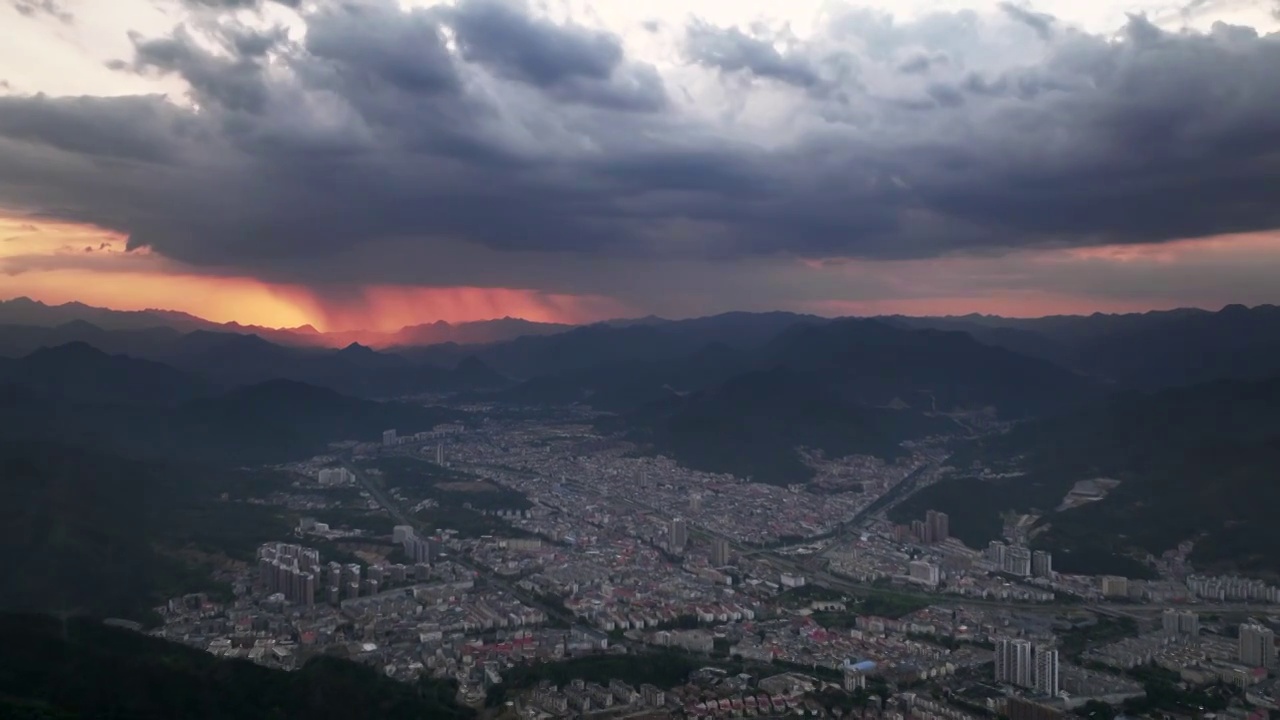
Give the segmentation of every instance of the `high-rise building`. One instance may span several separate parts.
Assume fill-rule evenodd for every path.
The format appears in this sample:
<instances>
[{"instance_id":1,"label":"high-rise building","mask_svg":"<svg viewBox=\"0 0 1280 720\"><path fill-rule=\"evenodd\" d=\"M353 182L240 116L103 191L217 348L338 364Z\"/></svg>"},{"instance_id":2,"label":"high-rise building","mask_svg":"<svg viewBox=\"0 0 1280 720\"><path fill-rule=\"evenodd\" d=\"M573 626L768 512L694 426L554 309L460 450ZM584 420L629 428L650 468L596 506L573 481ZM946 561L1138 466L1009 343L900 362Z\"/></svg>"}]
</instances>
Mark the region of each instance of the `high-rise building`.
<instances>
[{"instance_id":1,"label":"high-rise building","mask_svg":"<svg viewBox=\"0 0 1280 720\"><path fill-rule=\"evenodd\" d=\"M683 519L678 518L671 521L669 528L668 549L672 552L681 552L685 548L688 539L687 526Z\"/></svg>"},{"instance_id":2,"label":"high-rise building","mask_svg":"<svg viewBox=\"0 0 1280 720\"><path fill-rule=\"evenodd\" d=\"M1050 552L1041 550L1033 551L1031 562L1032 576L1039 578L1048 578L1052 577L1052 556Z\"/></svg>"},{"instance_id":3,"label":"high-rise building","mask_svg":"<svg viewBox=\"0 0 1280 720\"><path fill-rule=\"evenodd\" d=\"M1197 637L1199 633L1199 617L1194 611L1185 611L1169 608L1164 611L1162 617L1162 630L1165 635L1172 636Z\"/></svg>"},{"instance_id":4,"label":"high-rise building","mask_svg":"<svg viewBox=\"0 0 1280 720\"><path fill-rule=\"evenodd\" d=\"M444 447L442 443L438 443L436 447L435 456L435 461L438 466L445 466L445 458Z\"/></svg>"},{"instance_id":5,"label":"high-rise building","mask_svg":"<svg viewBox=\"0 0 1280 720\"><path fill-rule=\"evenodd\" d=\"M995 669L997 681L1025 687L1033 687L1035 679L1035 666L1033 660L1033 647L1031 642L1021 639L999 638L996 643L996 654Z\"/></svg>"},{"instance_id":6,"label":"high-rise building","mask_svg":"<svg viewBox=\"0 0 1280 720\"><path fill-rule=\"evenodd\" d=\"M928 531L927 527L924 521L916 519L911 522L911 528L912 534L917 542L926 542Z\"/></svg>"},{"instance_id":7,"label":"high-rise building","mask_svg":"<svg viewBox=\"0 0 1280 720\"><path fill-rule=\"evenodd\" d=\"M1057 650L1049 647L1035 647L1035 664L1034 687L1040 694L1055 696L1059 693L1059 677L1058 654Z\"/></svg>"},{"instance_id":8,"label":"high-rise building","mask_svg":"<svg viewBox=\"0 0 1280 720\"><path fill-rule=\"evenodd\" d=\"M1031 552L1028 548L1021 546L1011 546L1006 550L1003 571L1006 573L1023 577L1027 577L1031 575L1032 566L1031 563Z\"/></svg>"},{"instance_id":9,"label":"high-rise building","mask_svg":"<svg viewBox=\"0 0 1280 720\"><path fill-rule=\"evenodd\" d=\"M1200 633L1200 624L1198 614L1192 611L1185 611L1180 615L1178 628L1180 634L1192 637L1198 637Z\"/></svg>"},{"instance_id":10,"label":"high-rise building","mask_svg":"<svg viewBox=\"0 0 1280 720\"><path fill-rule=\"evenodd\" d=\"M690 496L689 504L690 512L693 513L697 513L701 510L702 500L702 496L699 494L694 494Z\"/></svg>"},{"instance_id":11,"label":"high-rise building","mask_svg":"<svg viewBox=\"0 0 1280 720\"><path fill-rule=\"evenodd\" d=\"M949 537L949 516L945 513L932 510L927 510L926 515L925 524L926 542L935 543L940 543L946 541Z\"/></svg>"},{"instance_id":12,"label":"high-rise building","mask_svg":"<svg viewBox=\"0 0 1280 720\"><path fill-rule=\"evenodd\" d=\"M260 546L258 553L259 580L268 592L282 594L288 602L306 605L313 605L317 582L316 575L320 568L319 550L295 545L276 542Z\"/></svg>"},{"instance_id":13,"label":"high-rise building","mask_svg":"<svg viewBox=\"0 0 1280 720\"><path fill-rule=\"evenodd\" d=\"M1252 623L1239 626L1239 645L1238 661L1250 667L1260 667L1270 669L1276 667L1276 656L1274 644L1275 638L1274 633L1270 628Z\"/></svg>"},{"instance_id":14,"label":"high-rise building","mask_svg":"<svg viewBox=\"0 0 1280 720\"><path fill-rule=\"evenodd\" d=\"M715 567L723 567L729 564L730 548L728 541L720 538L717 538L712 541L710 557L711 564Z\"/></svg>"},{"instance_id":15,"label":"high-rise building","mask_svg":"<svg viewBox=\"0 0 1280 720\"><path fill-rule=\"evenodd\" d=\"M988 547L985 552L985 558L999 569L1003 569L1008 548L1006 544L1002 542L993 540L989 542Z\"/></svg>"},{"instance_id":16,"label":"high-rise building","mask_svg":"<svg viewBox=\"0 0 1280 720\"><path fill-rule=\"evenodd\" d=\"M397 525L393 527L393 542L397 544L403 544L409 539L415 537L415 533L414 528L410 525Z\"/></svg>"},{"instance_id":17,"label":"high-rise building","mask_svg":"<svg viewBox=\"0 0 1280 720\"><path fill-rule=\"evenodd\" d=\"M397 433L395 429L387 429L382 434L382 441L384 446L393 446L397 444Z\"/></svg>"}]
</instances>

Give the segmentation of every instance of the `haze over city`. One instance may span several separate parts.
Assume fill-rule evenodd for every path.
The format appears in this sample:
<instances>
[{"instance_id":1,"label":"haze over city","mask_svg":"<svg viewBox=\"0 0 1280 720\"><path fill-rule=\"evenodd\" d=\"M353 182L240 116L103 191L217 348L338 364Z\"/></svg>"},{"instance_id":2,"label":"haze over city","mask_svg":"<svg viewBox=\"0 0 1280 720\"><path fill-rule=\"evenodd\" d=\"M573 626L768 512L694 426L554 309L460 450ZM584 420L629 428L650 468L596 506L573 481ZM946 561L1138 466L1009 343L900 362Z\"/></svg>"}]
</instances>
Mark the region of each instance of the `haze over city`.
<instances>
[{"instance_id":1,"label":"haze over city","mask_svg":"<svg viewBox=\"0 0 1280 720\"><path fill-rule=\"evenodd\" d=\"M0 49L0 295L132 309L164 308L245 324L387 330L418 322L513 317L573 323L652 314L680 318L734 310L788 310L826 315L991 313L1016 316L1280 302L1280 209L1273 185L1280 81L1276 7L1268 2L894 2L529 3L503 0L318 2L13 0L0 7L0 24L17 30Z\"/></svg>"}]
</instances>

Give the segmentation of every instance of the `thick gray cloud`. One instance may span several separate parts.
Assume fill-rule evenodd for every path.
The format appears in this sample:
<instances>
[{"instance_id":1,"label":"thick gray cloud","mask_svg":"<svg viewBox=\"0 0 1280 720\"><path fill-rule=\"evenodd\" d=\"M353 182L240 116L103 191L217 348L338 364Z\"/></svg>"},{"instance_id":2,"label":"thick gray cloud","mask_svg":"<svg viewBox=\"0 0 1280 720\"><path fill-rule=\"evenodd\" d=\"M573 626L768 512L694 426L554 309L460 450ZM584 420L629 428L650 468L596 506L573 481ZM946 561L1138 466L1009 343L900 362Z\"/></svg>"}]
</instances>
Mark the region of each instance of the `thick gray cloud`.
<instances>
[{"instance_id":1,"label":"thick gray cloud","mask_svg":"<svg viewBox=\"0 0 1280 720\"><path fill-rule=\"evenodd\" d=\"M620 37L572 24L558 24L531 16L526 5L512 0L468 0L445 12L444 17L455 33L462 58L488 68L501 77L533 85L546 91L558 100L625 110L647 111L663 109L667 101L661 79L651 67L626 63Z\"/></svg>"},{"instance_id":2,"label":"thick gray cloud","mask_svg":"<svg viewBox=\"0 0 1280 720\"><path fill-rule=\"evenodd\" d=\"M736 28L721 28L696 20L688 29L686 51L692 61L727 72L745 72L758 77L771 79L806 88L814 88L824 81L810 59L798 53L784 54L776 49L776 38L751 36Z\"/></svg>"},{"instance_id":3,"label":"thick gray cloud","mask_svg":"<svg viewBox=\"0 0 1280 720\"><path fill-rule=\"evenodd\" d=\"M320 4L300 10L306 36L242 27L232 18L207 19L161 38L139 38L122 71L174 75L190 88L190 105L159 97L91 98L0 96L0 205L98 224L130 234L130 242L184 262L321 285L333 281L528 283L539 256L549 265L655 267L663 261L736 262L793 255L922 259L959 252L998 253L1020 248L1143 243L1280 226L1280 38L1222 25L1207 33L1168 33L1135 16L1117 40L1072 30L1011 4L1000 17L943 12L908 23L858 9L835 14L813 37L802 40L785 31L692 24L682 39L689 68L722 89L731 114L690 106L655 69L628 56L619 38L587 27L551 22L516 1L462 0L453 7L405 10L391 0ZM545 270L556 291L596 289L601 279Z\"/></svg>"}]
</instances>

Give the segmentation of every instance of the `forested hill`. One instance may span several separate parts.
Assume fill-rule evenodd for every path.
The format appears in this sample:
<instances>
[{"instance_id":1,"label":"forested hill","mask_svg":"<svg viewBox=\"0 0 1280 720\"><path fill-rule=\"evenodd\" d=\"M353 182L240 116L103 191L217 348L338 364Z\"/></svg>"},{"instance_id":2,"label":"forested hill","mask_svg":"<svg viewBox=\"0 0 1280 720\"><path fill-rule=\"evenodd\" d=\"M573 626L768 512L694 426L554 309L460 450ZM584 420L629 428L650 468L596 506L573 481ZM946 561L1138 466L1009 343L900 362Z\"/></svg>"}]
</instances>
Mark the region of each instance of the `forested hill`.
<instances>
[{"instance_id":1,"label":"forested hill","mask_svg":"<svg viewBox=\"0 0 1280 720\"><path fill-rule=\"evenodd\" d=\"M127 719L132 720L283 720L302 717L311 720L447 720L472 717L474 713L454 702L455 685L427 679L413 685L392 681L373 668L330 657L316 657L296 672L268 669L243 660L220 659L203 651L77 618L62 622L49 616L0 614L0 719L17 720Z\"/></svg>"}]
</instances>

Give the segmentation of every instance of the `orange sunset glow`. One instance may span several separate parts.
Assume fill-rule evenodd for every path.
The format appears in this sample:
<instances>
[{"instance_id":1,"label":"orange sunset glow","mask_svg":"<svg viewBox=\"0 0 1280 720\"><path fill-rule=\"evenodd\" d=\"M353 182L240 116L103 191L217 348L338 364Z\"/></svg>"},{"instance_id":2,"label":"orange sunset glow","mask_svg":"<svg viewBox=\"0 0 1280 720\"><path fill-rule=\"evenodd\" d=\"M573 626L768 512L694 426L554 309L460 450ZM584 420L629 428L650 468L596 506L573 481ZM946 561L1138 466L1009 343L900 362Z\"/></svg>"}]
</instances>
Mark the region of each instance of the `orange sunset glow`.
<instances>
[{"instance_id":1,"label":"orange sunset glow","mask_svg":"<svg viewBox=\"0 0 1280 720\"><path fill-rule=\"evenodd\" d=\"M579 323L624 316L630 309L608 298L547 293L527 289L472 287L418 287L378 285L356 287L334 300L301 285L275 284L244 276L197 273L144 250L125 252L125 237L89 226L0 217L0 296L5 299L23 295L52 305L74 301L121 310L165 309L189 313L209 320L281 328L310 325L320 331L355 330L391 332L410 325L441 320L453 323L512 317L538 322Z\"/></svg>"},{"instance_id":2,"label":"orange sunset glow","mask_svg":"<svg viewBox=\"0 0 1280 720\"><path fill-rule=\"evenodd\" d=\"M427 287L396 285L359 285L324 294L299 284L272 283L238 273L189 268L143 249L125 252L126 238L92 226L0 216L0 299L25 296L54 305L72 301L123 310L165 309L186 312L212 321L280 328L309 325L321 331L360 330L391 333L406 326L443 320L452 323L511 317L533 321L575 324L644 314L649 310L599 295L556 294L531 289L471 286ZM974 290L966 285L974 278L999 278L1033 272L1046 274L1115 271L1155 272L1190 262L1204 266L1248 268L1264 260L1263 268L1280 264L1280 234L1269 232L1184 240L1152 245L1124 245L1019 251L1000 257L966 256L885 262L838 259L801 259L801 265L816 278L844 277L852 287L871 275L902 289L929 290L921 296L850 299L837 297L791 303L790 309L829 316L894 314L937 315L980 313L1017 317L1104 312L1138 312L1187 305L1186 297L1107 298L1042 288ZM729 310L712 305L707 312Z\"/></svg>"}]
</instances>

